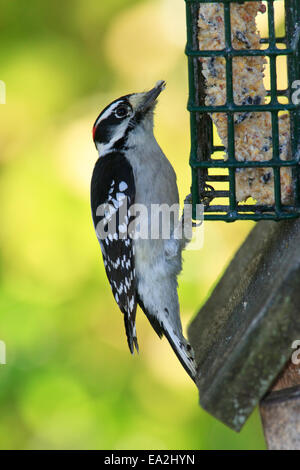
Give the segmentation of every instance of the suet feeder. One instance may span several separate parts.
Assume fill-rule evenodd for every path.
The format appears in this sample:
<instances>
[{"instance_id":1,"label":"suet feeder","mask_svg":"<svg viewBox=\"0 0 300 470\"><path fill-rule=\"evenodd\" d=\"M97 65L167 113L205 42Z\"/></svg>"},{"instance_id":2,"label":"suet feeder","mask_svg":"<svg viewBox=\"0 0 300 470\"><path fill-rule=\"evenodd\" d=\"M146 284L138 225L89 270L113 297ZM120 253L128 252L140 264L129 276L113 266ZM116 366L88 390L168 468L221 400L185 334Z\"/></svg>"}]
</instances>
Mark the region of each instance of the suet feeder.
<instances>
[{"instance_id":1,"label":"suet feeder","mask_svg":"<svg viewBox=\"0 0 300 470\"><path fill-rule=\"evenodd\" d=\"M191 146L190 163L192 170L192 192L195 218L195 204L204 204L204 219L232 222L238 220L279 220L295 218L300 215L300 169L299 165L300 115L299 99L295 99L295 87L299 86L300 74L300 0L266 0L259 9L267 16L269 36L261 38L257 29L253 34L256 12L252 16L246 10L261 2L242 2L238 0L186 0L187 40L186 53L188 57L189 83L189 94L188 109L191 115ZM277 88L278 60L281 56L287 59L287 88L283 90ZM284 3L285 15L285 25L279 25L274 13L274 3ZM270 90L265 90L262 77L267 68L270 76ZM245 71L247 76L249 86L245 86ZM287 142L282 135L289 133ZM243 19L240 13L245 9Z\"/></svg>"},{"instance_id":2,"label":"suet feeder","mask_svg":"<svg viewBox=\"0 0 300 470\"><path fill-rule=\"evenodd\" d=\"M290 362L293 344L300 339L299 307L300 255L300 92L295 93L300 84L300 0L268 0L263 2L231 0L185 0L186 4L189 87L188 109L190 113L193 217L197 218L196 204L204 204L204 220L225 221L249 220L260 221L237 253L209 298L189 327L189 339L195 351L198 373L196 381L199 390L201 407L238 432L259 403L266 438L269 448L300 448L300 366ZM265 14L268 25L268 34L261 38L256 23L257 14ZM281 59L286 61L286 88L279 90L278 79L283 69ZM280 25L275 9L280 2L284 12ZM269 75L269 87L265 85L264 74Z\"/></svg>"}]
</instances>

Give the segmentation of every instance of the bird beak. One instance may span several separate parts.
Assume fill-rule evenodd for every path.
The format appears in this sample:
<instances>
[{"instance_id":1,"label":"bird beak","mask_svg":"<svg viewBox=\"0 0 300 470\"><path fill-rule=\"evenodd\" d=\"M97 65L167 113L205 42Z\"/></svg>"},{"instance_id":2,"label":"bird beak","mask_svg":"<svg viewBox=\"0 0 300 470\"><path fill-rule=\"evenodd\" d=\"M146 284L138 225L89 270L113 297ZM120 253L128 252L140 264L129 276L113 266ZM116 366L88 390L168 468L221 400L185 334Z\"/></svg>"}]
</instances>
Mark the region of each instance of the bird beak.
<instances>
[{"instance_id":1,"label":"bird beak","mask_svg":"<svg viewBox=\"0 0 300 470\"><path fill-rule=\"evenodd\" d=\"M165 88L166 84L166 82L162 80L161 80L156 83L156 84L154 88L153 88L149 91L143 94L143 96L139 107L141 112L145 112L152 108L157 98L160 94Z\"/></svg>"}]
</instances>

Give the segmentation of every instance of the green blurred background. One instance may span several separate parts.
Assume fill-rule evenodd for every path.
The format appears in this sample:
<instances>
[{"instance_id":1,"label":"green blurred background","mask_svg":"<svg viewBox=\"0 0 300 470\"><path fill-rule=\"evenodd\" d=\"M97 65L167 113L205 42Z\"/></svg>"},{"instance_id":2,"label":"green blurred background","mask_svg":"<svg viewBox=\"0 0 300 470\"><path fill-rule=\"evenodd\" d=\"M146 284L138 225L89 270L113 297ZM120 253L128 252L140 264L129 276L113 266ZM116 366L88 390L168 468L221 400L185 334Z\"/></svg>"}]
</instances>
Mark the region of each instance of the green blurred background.
<instances>
[{"instance_id":1,"label":"green blurred background","mask_svg":"<svg viewBox=\"0 0 300 470\"><path fill-rule=\"evenodd\" d=\"M168 85L159 102L156 118L156 137L177 171L181 200L189 191L190 182L189 155L189 117L186 110L187 92L187 68L184 54L185 36L185 6L183 0L27 0L1 0L0 30L1 78L7 85L7 104L0 106L0 141L1 243L0 337L7 345L7 364L0 366L0 449L91 449L262 449L264 445L259 416L256 411L239 435L234 433L199 408L197 390L183 370L165 340L160 341L140 311L136 320L141 353L131 358L127 347L122 317L114 300L104 272L100 251L91 220L89 201L89 182L97 154L91 138L92 125L100 110L112 100L126 93L148 89L159 79L165 79ZM182 317L185 328L207 297L234 253L251 228L251 223L240 222L230 225L214 222L205 224L205 247L199 251L187 251L184 256L184 269L179 280Z\"/></svg>"}]
</instances>

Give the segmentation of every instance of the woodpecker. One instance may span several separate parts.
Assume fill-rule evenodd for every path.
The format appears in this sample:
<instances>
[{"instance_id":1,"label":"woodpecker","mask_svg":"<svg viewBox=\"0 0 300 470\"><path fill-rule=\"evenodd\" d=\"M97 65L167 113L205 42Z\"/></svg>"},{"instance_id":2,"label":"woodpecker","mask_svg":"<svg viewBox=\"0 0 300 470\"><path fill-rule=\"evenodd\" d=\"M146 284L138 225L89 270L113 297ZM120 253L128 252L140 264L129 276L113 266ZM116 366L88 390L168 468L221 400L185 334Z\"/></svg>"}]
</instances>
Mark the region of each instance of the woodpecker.
<instances>
[{"instance_id":1,"label":"woodpecker","mask_svg":"<svg viewBox=\"0 0 300 470\"><path fill-rule=\"evenodd\" d=\"M180 238L174 237L176 221L171 222L170 238L165 239L160 235L157 239L133 237L129 229L134 217L130 210L134 204L143 205L147 210L146 225L150 223L151 204L166 204L170 207L179 202L175 171L158 144L153 133L154 109L159 95L165 87L165 81L159 81L150 91L122 96L111 103L98 115L93 127L93 139L99 155L93 171L91 183L91 205L93 222L99 240L106 272L115 299L124 317L125 328L130 351L138 350L138 345L135 324L137 305L139 305L160 339L164 334L181 363L192 379L195 380L196 368L193 349L183 336L179 308L177 289L177 277L182 268L182 251L188 241L185 237ZM117 229L103 239L97 228L102 221L104 227L110 220L114 216ZM179 212L176 216L178 222Z\"/></svg>"}]
</instances>

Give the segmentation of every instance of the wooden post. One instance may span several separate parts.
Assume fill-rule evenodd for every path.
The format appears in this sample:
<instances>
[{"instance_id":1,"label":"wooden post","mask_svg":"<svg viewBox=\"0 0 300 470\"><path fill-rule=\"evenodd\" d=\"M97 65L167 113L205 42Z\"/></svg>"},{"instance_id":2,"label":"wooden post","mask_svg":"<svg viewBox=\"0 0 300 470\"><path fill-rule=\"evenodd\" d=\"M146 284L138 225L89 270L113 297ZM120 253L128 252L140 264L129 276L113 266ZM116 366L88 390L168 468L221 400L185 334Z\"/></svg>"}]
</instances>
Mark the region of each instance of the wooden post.
<instances>
[{"instance_id":1,"label":"wooden post","mask_svg":"<svg viewBox=\"0 0 300 470\"><path fill-rule=\"evenodd\" d=\"M290 361L278 378L268 394L264 398L260 403L260 411L266 442L269 450L300 450L300 365L294 364Z\"/></svg>"},{"instance_id":2,"label":"wooden post","mask_svg":"<svg viewBox=\"0 0 300 470\"><path fill-rule=\"evenodd\" d=\"M290 359L293 352L292 346L300 343L300 219L288 221L278 222L263 221L258 223L238 251L208 300L191 324L188 331L190 342L194 349L198 368L196 380L199 391L201 406L224 423L236 431L240 430L256 406L260 403L267 440L272 447L269 435L270 428L275 432L276 420L280 421L278 432L278 441L286 422L286 434L281 436L281 448L299 446L300 387L299 376L292 365L279 376ZM287 410L284 416L279 415L282 411L279 405L275 410L275 399L285 403ZM266 395L272 386L272 393ZM275 422L269 422L272 416Z\"/></svg>"}]
</instances>

